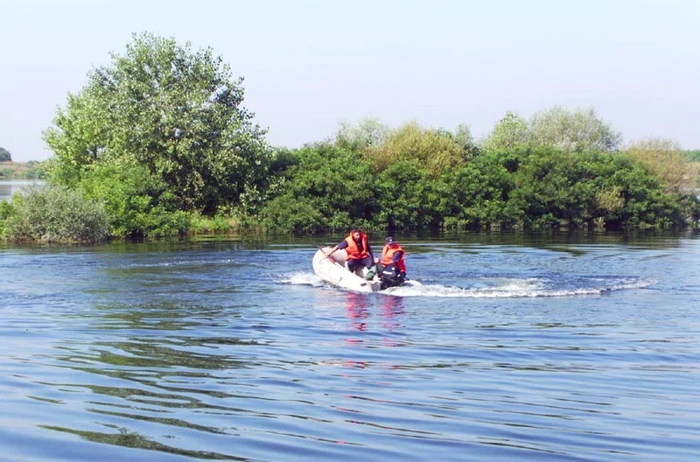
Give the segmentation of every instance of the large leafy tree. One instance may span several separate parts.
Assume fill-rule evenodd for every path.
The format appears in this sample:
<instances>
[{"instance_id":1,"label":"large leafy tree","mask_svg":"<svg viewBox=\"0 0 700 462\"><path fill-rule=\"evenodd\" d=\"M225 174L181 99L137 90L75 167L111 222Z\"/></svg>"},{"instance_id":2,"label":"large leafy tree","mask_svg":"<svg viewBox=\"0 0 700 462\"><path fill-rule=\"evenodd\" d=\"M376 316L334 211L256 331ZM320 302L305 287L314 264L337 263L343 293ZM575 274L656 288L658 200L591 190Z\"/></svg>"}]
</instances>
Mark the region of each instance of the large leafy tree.
<instances>
[{"instance_id":1,"label":"large leafy tree","mask_svg":"<svg viewBox=\"0 0 700 462\"><path fill-rule=\"evenodd\" d=\"M628 156L641 165L648 171L660 179L667 192L676 194L691 193L697 184L699 170L697 164L690 162L677 142L669 139L650 138L632 143L626 149Z\"/></svg>"},{"instance_id":2,"label":"large leafy tree","mask_svg":"<svg viewBox=\"0 0 700 462\"><path fill-rule=\"evenodd\" d=\"M463 165L468 159L471 153L465 144L471 141L467 139L470 135L461 130L457 135L443 130L424 128L416 122L410 122L389 133L388 137L380 144L372 145L361 151L365 158L369 160L375 172L382 172L396 162L405 161L415 161L422 165L435 177L440 176L446 169Z\"/></svg>"},{"instance_id":3,"label":"large leafy tree","mask_svg":"<svg viewBox=\"0 0 700 462\"><path fill-rule=\"evenodd\" d=\"M622 138L620 132L614 130L610 124L600 119L593 108L571 110L564 107L555 107L535 113L528 121L515 113L509 111L493 130L484 142L482 147L488 151L494 151L519 147L553 147L566 152L612 152L619 148Z\"/></svg>"},{"instance_id":4,"label":"large leafy tree","mask_svg":"<svg viewBox=\"0 0 700 462\"><path fill-rule=\"evenodd\" d=\"M534 146L552 146L567 152L612 152L618 148L622 140L621 133L613 129L611 125L599 118L595 110L591 108L573 110L563 107L556 107L535 113L530 120L531 139Z\"/></svg>"},{"instance_id":5,"label":"large leafy tree","mask_svg":"<svg viewBox=\"0 0 700 462\"><path fill-rule=\"evenodd\" d=\"M350 148L363 150L372 147L376 147L381 145L387 141L391 134L391 128L379 119L371 117L361 119L358 123L353 123L346 121L342 121L336 135L336 144L344 148Z\"/></svg>"},{"instance_id":6,"label":"large leafy tree","mask_svg":"<svg viewBox=\"0 0 700 462\"><path fill-rule=\"evenodd\" d=\"M505 115L494 128L483 144L483 148L488 151L492 151L507 150L529 145L530 139L530 132L526 120L514 112L508 111Z\"/></svg>"},{"instance_id":7,"label":"large leafy tree","mask_svg":"<svg viewBox=\"0 0 700 462\"><path fill-rule=\"evenodd\" d=\"M234 79L229 67L209 49L193 51L190 44L180 45L174 40L146 33L135 35L124 55L112 54L111 65L97 68L90 73L87 86L76 95L69 95L67 106L59 110L52 126L45 133L45 139L56 155L52 168L53 178L64 184L77 183L98 164L145 167L157 180L167 185L177 208L211 214L224 207L237 205L246 193L253 192L262 180L269 151L261 128L253 123L253 115L242 106L244 95L241 79Z\"/></svg>"},{"instance_id":8,"label":"large leafy tree","mask_svg":"<svg viewBox=\"0 0 700 462\"><path fill-rule=\"evenodd\" d=\"M12 160L10 152L4 148L0 147L0 162L10 161Z\"/></svg>"}]
</instances>

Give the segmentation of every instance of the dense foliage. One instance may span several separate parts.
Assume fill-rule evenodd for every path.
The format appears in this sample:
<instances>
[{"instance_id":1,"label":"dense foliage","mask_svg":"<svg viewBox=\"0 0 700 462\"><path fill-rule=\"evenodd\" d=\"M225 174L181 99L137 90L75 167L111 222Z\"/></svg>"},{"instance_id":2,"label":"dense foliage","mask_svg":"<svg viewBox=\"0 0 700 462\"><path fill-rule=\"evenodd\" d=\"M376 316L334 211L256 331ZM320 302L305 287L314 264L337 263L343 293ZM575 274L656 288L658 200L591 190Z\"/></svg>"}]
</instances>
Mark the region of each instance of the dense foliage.
<instances>
[{"instance_id":1,"label":"dense foliage","mask_svg":"<svg viewBox=\"0 0 700 462\"><path fill-rule=\"evenodd\" d=\"M0 220L2 220L2 231L8 239L15 241L29 241L47 243L92 243L104 240L108 233L107 215L102 204L88 200L78 191L65 188L64 187L35 188L24 194L15 194L10 202L3 202L0 208Z\"/></svg>"},{"instance_id":2,"label":"dense foliage","mask_svg":"<svg viewBox=\"0 0 700 462\"><path fill-rule=\"evenodd\" d=\"M139 237L143 236L160 237L185 234L189 227L189 215L177 208L177 200L164 182L153 175L143 165L126 168L107 164L94 166L90 175L85 175L80 181L77 189L83 192L86 199L103 204L108 217L108 222L111 235L115 237Z\"/></svg>"},{"instance_id":3,"label":"dense foliage","mask_svg":"<svg viewBox=\"0 0 700 462\"><path fill-rule=\"evenodd\" d=\"M682 226L687 218L697 217L698 204L693 195L681 197L665 189L661 181L627 155L595 152L567 152L551 147L534 148L525 146L508 150L479 152L455 166L446 163L440 175L418 155L397 160L379 173L371 174L372 163L353 151L326 143L308 146L285 154L295 159L285 173L285 182L278 195L268 202L261 215L260 223L264 229L281 232L317 231L332 229L342 230L356 224L371 229L385 228L402 230L434 228L473 229L539 229L589 227L657 227Z\"/></svg>"},{"instance_id":4,"label":"dense foliage","mask_svg":"<svg viewBox=\"0 0 700 462\"><path fill-rule=\"evenodd\" d=\"M102 177L105 173L100 167L107 165L116 167L118 171L145 166L152 178L147 181L162 183L170 197L168 211L191 211L212 214L223 208L238 204L242 195L260 184L268 151L262 130L252 123L252 115L242 107L243 91L240 79L233 79L229 67L209 50L192 51L189 44L180 47L174 40L143 34L135 36L123 56L113 54L111 66L98 68L90 73L88 85L78 94L69 96L66 108L59 110L52 127L45 132L45 139L56 155L49 174L52 181L72 187L94 174L96 167Z\"/></svg>"},{"instance_id":5,"label":"dense foliage","mask_svg":"<svg viewBox=\"0 0 700 462\"><path fill-rule=\"evenodd\" d=\"M256 220L264 230L291 232L305 232L348 228L352 226L362 226L366 227L372 223L372 218L378 211L376 203L376 191L373 178L370 172L370 164L361 158L356 152L326 143L320 143L297 150L283 152L279 156L285 158L286 167L279 173L281 180L275 195L268 200Z\"/></svg>"},{"instance_id":6,"label":"dense foliage","mask_svg":"<svg viewBox=\"0 0 700 462\"><path fill-rule=\"evenodd\" d=\"M700 150L685 150L683 154L686 159L690 161L696 162L700 162Z\"/></svg>"},{"instance_id":7,"label":"dense foliage","mask_svg":"<svg viewBox=\"0 0 700 462\"><path fill-rule=\"evenodd\" d=\"M13 160L9 151L2 147L0 147L0 162L10 162Z\"/></svg>"},{"instance_id":8,"label":"dense foliage","mask_svg":"<svg viewBox=\"0 0 700 462\"><path fill-rule=\"evenodd\" d=\"M546 146L553 147L568 152L612 152L618 148L622 140L621 134L613 129L610 124L600 119L593 108L573 110L562 107L556 107L535 113L528 121L513 112L507 112L505 116L496 126L483 144L484 149L489 150L509 149L521 146L539 147Z\"/></svg>"},{"instance_id":9,"label":"dense foliage","mask_svg":"<svg viewBox=\"0 0 700 462\"><path fill-rule=\"evenodd\" d=\"M673 140L654 138L633 143L626 150L628 156L641 165L661 181L667 192L679 194L690 191L697 186L698 170L697 164L689 162L679 144Z\"/></svg>"},{"instance_id":10,"label":"dense foliage","mask_svg":"<svg viewBox=\"0 0 700 462\"><path fill-rule=\"evenodd\" d=\"M68 100L44 135L55 154L45 165L50 186L0 204L0 236L17 241L92 242L111 237L157 237L199 232L226 232L235 229L285 233L344 231L355 225L369 230L466 229L531 229L627 227L679 227L700 219L700 209L694 189L698 178L693 155L669 140L645 140L619 151L622 136L591 109L573 110L557 107L534 114L529 120L509 111L484 141L474 140L466 124L451 130L428 128L412 121L394 129L373 118L342 124L335 139L294 149L269 149L263 130L253 123L253 115L243 108L242 80L232 78L229 67L209 49L196 51L170 40L144 34L135 36L124 55L113 54L111 65L90 72L87 86Z\"/></svg>"}]
</instances>

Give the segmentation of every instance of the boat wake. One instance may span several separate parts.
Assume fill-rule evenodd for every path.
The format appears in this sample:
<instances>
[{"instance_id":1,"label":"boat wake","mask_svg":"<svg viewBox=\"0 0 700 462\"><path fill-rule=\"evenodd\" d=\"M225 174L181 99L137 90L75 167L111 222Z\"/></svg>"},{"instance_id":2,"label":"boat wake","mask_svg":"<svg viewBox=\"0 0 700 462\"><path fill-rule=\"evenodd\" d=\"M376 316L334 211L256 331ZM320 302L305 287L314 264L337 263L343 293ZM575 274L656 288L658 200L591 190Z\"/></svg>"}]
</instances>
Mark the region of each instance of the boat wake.
<instances>
[{"instance_id":1,"label":"boat wake","mask_svg":"<svg viewBox=\"0 0 700 462\"><path fill-rule=\"evenodd\" d=\"M317 276L313 273L307 272L296 272L283 275L282 280L283 283L293 285L310 285L316 287L321 287L327 284Z\"/></svg>"},{"instance_id":2,"label":"boat wake","mask_svg":"<svg viewBox=\"0 0 700 462\"><path fill-rule=\"evenodd\" d=\"M483 298L519 298L562 297L598 295L616 291L646 288L653 284L654 281L631 277L575 277L558 280L550 278L483 278L471 281L469 286L463 287L435 284L425 284L418 286L392 287L381 292L384 294L405 297ZM328 285L314 274L307 272L297 272L283 276L283 282L292 285L308 285L316 287L320 287Z\"/></svg>"}]
</instances>

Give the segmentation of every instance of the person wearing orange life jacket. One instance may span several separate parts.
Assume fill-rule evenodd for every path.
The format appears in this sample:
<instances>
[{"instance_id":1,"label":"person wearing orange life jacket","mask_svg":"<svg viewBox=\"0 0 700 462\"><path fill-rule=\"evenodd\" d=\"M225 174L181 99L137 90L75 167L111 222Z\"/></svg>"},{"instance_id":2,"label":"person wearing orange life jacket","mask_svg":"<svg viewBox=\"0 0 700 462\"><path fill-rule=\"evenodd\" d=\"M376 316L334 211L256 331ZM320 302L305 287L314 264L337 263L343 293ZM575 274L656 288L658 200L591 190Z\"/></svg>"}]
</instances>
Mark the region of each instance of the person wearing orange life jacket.
<instances>
[{"instance_id":1,"label":"person wearing orange life jacket","mask_svg":"<svg viewBox=\"0 0 700 462\"><path fill-rule=\"evenodd\" d=\"M346 266L352 273L359 267L363 266L369 270L373 266L374 260L374 255L368 240L367 235L356 228L353 228L348 236L331 250L326 256L333 261L332 254L336 251L344 248L347 254L346 261Z\"/></svg>"},{"instance_id":2,"label":"person wearing orange life jacket","mask_svg":"<svg viewBox=\"0 0 700 462\"><path fill-rule=\"evenodd\" d=\"M405 253L404 249L400 247L393 237L390 236L385 239L385 245L383 249L382 256L377 265L377 272L380 276L382 282L381 289L389 287L398 286L404 283L406 276Z\"/></svg>"}]
</instances>

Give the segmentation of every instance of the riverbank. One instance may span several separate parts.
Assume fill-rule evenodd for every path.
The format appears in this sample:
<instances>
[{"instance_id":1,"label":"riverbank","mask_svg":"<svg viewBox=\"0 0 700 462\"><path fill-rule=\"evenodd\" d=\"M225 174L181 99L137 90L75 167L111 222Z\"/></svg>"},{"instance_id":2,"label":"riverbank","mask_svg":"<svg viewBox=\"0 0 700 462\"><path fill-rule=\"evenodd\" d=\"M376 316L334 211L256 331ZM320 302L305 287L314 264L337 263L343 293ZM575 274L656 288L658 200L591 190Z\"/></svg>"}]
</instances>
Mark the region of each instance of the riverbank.
<instances>
[{"instance_id":1,"label":"riverbank","mask_svg":"<svg viewBox=\"0 0 700 462\"><path fill-rule=\"evenodd\" d=\"M42 167L42 162L34 161L27 162L0 162L0 180L17 180L40 179L44 179L44 173Z\"/></svg>"}]
</instances>

